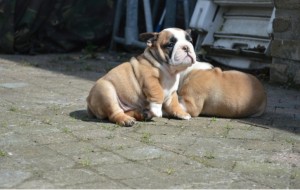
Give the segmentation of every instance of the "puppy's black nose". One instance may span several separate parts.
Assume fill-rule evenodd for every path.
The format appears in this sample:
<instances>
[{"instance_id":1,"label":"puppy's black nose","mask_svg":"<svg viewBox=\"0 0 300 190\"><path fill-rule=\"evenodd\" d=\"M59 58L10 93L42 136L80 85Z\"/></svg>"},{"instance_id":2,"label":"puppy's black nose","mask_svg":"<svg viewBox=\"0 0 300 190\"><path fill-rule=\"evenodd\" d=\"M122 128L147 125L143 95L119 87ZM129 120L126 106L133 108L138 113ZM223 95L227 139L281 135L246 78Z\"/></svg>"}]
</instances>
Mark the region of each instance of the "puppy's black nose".
<instances>
[{"instance_id":1,"label":"puppy's black nose","mask_svg":"<svg viewBox=\"0 0 300 190\"><path fill-rule=\"evenodd\" d=\"M189 52L190 51L188 46L186 45L181 48L186 52Z\"/></svg>"}]
</instances>

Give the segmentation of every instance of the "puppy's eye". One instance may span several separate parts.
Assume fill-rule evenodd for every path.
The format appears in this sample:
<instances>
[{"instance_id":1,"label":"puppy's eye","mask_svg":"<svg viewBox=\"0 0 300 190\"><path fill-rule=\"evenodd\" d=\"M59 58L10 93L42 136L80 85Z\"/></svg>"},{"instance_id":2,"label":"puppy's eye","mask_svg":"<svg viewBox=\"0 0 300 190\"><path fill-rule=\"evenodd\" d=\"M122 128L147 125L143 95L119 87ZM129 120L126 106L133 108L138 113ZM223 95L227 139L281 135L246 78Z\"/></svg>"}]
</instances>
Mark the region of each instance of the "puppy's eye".
<instances>
[{"instance_id":1,"label":"puppy's eye","mask_svg":"<svg viewBox=\"0 0 300 190\"><path fill-rule=\"evenodd\" d=\"M167 47L171 48L174 47L175 43L171 42L167 44Z\"/></svg>"}]
</instances>

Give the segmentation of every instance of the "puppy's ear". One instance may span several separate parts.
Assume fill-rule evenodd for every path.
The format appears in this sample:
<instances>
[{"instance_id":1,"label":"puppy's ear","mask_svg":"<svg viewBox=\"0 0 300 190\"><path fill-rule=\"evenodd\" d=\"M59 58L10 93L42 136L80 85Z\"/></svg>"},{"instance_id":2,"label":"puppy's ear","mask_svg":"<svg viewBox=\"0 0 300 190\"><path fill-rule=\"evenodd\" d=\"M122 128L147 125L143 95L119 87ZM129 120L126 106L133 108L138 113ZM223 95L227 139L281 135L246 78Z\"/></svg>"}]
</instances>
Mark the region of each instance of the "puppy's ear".
<instances>
[{"instance_id":1,"label":"puppy's ear","mask_svg":"<svg viewBox=\"0 0 300 190\"><path fill-rule=\"evenodd\" d=\"M192 30L190 29L186 29L185 31L190 35L191 35Z\"/></svg>"},{"instance_id":2,"label":"puppy's ear","mask_svg":"<svg viewBox=\"0 0 300 190\"><path fill-rule=\"evenodd\" d=\"M144 42L148 41L149 39L154 38L156 39L158 35L158 33L156 32L148 32L150 33L146 32L148 33L141 33L139 36L140 40Z\"/></svg>"},{"instance_id":3,"label":"puppy's ear","mask_svg":"<svg viewBox=\"0 0 300 190\"><path fill-rule=\"evenodd\" d=\"M157 40L158 36L158 33L154 32L150 33L141 33L139 36L140 40L144 42L147 42L147 46L150 47L151 47L154 41Z\"/></svg>"}]
</instances>

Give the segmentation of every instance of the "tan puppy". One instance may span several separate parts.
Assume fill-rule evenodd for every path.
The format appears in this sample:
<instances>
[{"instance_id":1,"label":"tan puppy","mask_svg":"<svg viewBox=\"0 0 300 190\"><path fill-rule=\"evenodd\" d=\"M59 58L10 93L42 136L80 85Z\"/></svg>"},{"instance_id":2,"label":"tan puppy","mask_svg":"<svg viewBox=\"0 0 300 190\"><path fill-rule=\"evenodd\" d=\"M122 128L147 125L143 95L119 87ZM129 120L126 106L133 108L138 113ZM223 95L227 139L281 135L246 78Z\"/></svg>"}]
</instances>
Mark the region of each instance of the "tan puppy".
<instances>
[{"instance_id":1,"label":"tan puppy","mask_svg":"<svg viewBox=\"0 0 300 190\"><path fill-rule=\"evenodd\" d=\"M144 53L136 57L131 58L131 60L120 65L110 71L104 76L98 80L92 88L88 97L87 96L88 112L92 115L102 119L107 118L112 122L116 123L123 126L132 126L136 120L146 120L155 117L162 117L162 109L170 115L182 119L190 119L190 115L183 111L178 101L178 97L176 92L179 84L180 72L195 63L196 57L191 40L190 34L180 29L174 28L170 28L164 30L159 33L146 33L139 35L143 40L147 40L148 47L145 49Z\"/></svg>"},{"instance_id":2,"label":"tan puppy","mask_svg":"<svg viewBox=\"0 0 300 190\"><path fill-rule=\"evenodd\" d=\"M193 117L201 115L236 118L251 116L259 116L264 113L266 105L266 94L262 85L258 79L251 75L237 71L223 71L219 68L207 69L211 66L206 63L197 63L181 74L181 80L178 92L180 102L183 108Z\"/></svg>"}]
</instances>

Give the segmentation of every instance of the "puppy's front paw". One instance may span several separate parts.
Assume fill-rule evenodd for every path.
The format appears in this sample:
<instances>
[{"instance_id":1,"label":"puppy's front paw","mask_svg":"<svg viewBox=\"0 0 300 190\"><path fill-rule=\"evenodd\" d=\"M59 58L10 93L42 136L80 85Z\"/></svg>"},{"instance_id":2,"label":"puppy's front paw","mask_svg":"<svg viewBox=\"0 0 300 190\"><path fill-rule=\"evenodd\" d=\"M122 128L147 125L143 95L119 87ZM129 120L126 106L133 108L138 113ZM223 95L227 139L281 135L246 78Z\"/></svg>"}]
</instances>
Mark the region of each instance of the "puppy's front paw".
<instances>
[{"instance_id":1,"label":"puppy's front paw","mask_svg":"<svg viewBox=\"0 0 300 190\"><path fill-rule=\"evenodd\" d=\"M187 120L191 119L191 115L187 113L183 113L179 114L174 114L175 117L179 119Z\"/></svg>"},{"instance_id":2,"label":"puppy's front paw","mask_svg":"<svg viewBox=\"0 0 300 190\"><path fill-rule=\"evenodd\" d=\"M150 103L150 110L153 115L157 117L162 117L162 104L155 103L151 102L153 103Z\"/></svg>"},{"instance_id":3,"label":"puppy's front paw","mask_svg":"<svg viewBox=\"0 0 300 190\"><path fill-rule=\"evenodd\" d=\"M117 123L117 124L125 127L129 127L133 126L136 122L137 121L133 118L128 118L128 119L118 122Z\"/></svg>"},{"instance_id":4,"label":"puppy's front paw","mask_svg":"<svg viewBox=\"0 0 300 190\"><path fill-rule=\"evenodd\" d=\"M128 127L130 127L134 125L136 121L136 119L123 113L120 113L115 116L116 117L111 118L111 122L112 121L121 126Z\"/></svg>"},{"instance_id":5,"label":"puppy's front paw","mask_svg":"<svg viewBox=\"0 0 300 190\"><path fill-rule=\"evenodd\" d=\"M191 119L191 115L189 114L185 115L179 115L178 118L185 120L187 120Z\"/></svg>"}]
</instances>

